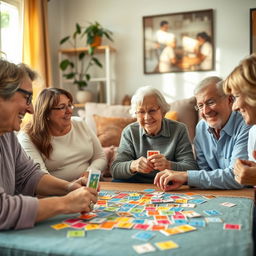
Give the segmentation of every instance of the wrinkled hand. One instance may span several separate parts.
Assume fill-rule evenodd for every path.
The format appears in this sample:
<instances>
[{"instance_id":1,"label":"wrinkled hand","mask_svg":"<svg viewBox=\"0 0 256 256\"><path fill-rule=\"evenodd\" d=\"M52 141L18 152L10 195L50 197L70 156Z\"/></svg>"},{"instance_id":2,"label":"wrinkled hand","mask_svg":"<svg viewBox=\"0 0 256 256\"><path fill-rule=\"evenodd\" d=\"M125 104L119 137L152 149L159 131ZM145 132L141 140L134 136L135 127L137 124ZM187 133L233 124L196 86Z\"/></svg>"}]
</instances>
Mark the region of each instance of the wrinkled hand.
<instances>
[{"instance_id":1,"label":"wrinkled hand","mask_svg":"<svg viewBox=\"0 0 256 256\"><path fill-rule=\"evenodd\" d=\"M233 171L235 176L235 180L239 183L245 185L256 185L256 163L252 161L246 160L237 159L234 166L234 170Z\"/></svg>"},{"instance_id":2,"label":"wrinkled hand","mask_svg":"<svg viewBox=\"0 0 256 256\"><path fill-rule=\"evenodd\" d=\"M153 164L153 168L156 170L162 171L166 169L171 169L171 162L166 159L164 155L160 154L157 154L153 155L149 157L148 156L148 161L149 161Z\"/></svg>"},{"instance_id":3,"label":"wrinkled hand","mask_svg":"<svg viewBox=\"0 0 256 256\"><path fill-rule=\"evenodd\" d=\"M130 168L132 172L149 173L153 171L154 170L154 166L153 165L148 159L144 157L141 157L136 160L132 161L131 166Z\"/></svg>"},{"instance_id":4,"label":"wrinkled hand","mask_svg":"<svg viewBox=\"0 0 256 256\"><path fill-rule=\"evenodd\" d=\"M174 190L178 188L184 184L188 179L187 172L182 172L169 170L165 170L160 172L155 176L154 183L156 185L164 191ZM172 182L171 186L167 184L170 182Z\"/></svg>"},{"instance_id":5,"label":"wrinkled hand","mask_svg":"<svg viewBox=\"0 0 256 256\"><path fill-rule=\"evenodd\" d=\"M97 192L96 190L92 188L81 187L77 189L73 191L72 191L65 196L63 197L64 201L65 209L65 213L72 213L85 212L89 212L92 210L90 206L91 203L95 204L97 201Z\"/></svg>"}]
</instances>

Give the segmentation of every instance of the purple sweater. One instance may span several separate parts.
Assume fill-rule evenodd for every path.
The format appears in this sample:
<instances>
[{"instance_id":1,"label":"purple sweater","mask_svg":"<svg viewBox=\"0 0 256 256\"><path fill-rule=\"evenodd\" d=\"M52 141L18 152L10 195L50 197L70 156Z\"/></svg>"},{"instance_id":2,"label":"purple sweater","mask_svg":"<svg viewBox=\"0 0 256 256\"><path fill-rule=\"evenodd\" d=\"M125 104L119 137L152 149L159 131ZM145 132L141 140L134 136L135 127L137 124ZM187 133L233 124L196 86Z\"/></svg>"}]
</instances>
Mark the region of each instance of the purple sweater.
<instances>
[{"instance_id":1,"label":"purple sweater","mask_svg":"<svg viewBox=\"0 0 256 256\"><path fill-rule=\"evenodd\" d=\"M38 165L33 162L25 153L19 143L14 133L6 133L0 136L0 230L9 229L16 229L29 228L34 226L38 207L38 199L34 197L37 184L45 172L41 171Z\"/></svg>"}]
</instances>

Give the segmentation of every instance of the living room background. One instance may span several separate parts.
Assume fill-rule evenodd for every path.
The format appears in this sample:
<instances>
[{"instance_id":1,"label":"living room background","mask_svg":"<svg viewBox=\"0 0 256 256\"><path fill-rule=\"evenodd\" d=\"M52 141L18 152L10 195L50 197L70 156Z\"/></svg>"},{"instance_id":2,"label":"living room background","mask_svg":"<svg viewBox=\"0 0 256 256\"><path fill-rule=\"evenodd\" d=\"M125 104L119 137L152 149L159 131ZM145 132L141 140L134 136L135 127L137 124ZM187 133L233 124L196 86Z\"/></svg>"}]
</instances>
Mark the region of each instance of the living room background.
<instances>
[{"instance_id":1,"label":"living room background","mask_svg":"<svg viewBox=\"0 0 256 256\"><path fill-rule=\"evenodd\" d=\"M58 52L60 39L72 33L76 22L86 26L90 22L97 21L114 33L114 42L110 44L117 50L116 57L115 71L116 77L116 98L115 103L120 103L125 94L132 95L138 87L149 85L153 86L161 90L164 94L169 102L179 99L190 97L193 95L193 91L198 82L207 76L212 75L217 75L225 78L234 67L243 58L249 54L249 9L256 7L256 0L195 0L191 1L187 0L181 0L177 1L171 0L88 0L50 0L48 5L49 21L49 31L52 61L54 87L58 87L59 83ZM196 72L189 72L158 74L144 74L143 69L143 34L142 17L152 15L191 11L203 10L206 9L214 9L214 20L215 70L208 72L204 71Z\"/></svg>"}]
</instances>

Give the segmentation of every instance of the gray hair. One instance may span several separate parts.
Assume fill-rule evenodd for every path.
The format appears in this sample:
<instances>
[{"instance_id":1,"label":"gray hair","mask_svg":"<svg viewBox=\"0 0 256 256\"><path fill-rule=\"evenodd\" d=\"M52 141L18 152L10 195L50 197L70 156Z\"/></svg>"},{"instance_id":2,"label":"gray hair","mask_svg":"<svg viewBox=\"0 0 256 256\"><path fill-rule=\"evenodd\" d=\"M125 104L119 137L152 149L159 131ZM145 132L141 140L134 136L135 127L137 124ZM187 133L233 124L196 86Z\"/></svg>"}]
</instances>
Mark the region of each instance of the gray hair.
<instances>
[{"instance_id":1,"label":"gray hair","mask_svg":"<svg viewBox=\"0 0 256 256\"><path fill-rule=\"evenodd\" d=\"M143 102L145 96L150 96L152 95L156 97L158 104L163 113L164 114L165 114L169 111L170 107L170 106L166 101L164 97L161 92L157 89L153 87L149 86L145 86L139 88L132 97L131 102L131 107L130 112L133 117L135 117L136 116L135 111L136 113L137 106Z\"/></svg>"},{"instance_id":2,"label":"gray hair","mask_svg":"<svg viewBox=\"0 0 256 256\"><path fill-rule=\"evenodd\" d=\"M202 80L195 89L194 92L194 94L195 96L202 92L205 89L211 85L214 84L216 85L216 89L217 89L220 96L225 95L223 88L223 81L220 77L216 76L211 76Z\"/></svg>"},{"instance_id":3,"label":"gray hair","mask_svg":"<svg viewBox=\"0 0 256 256\"><path fill-rule=\"evenodd\" d=\"M2 59L0 59L0 97L4 99L7 99L11 97L17 90L20 86L20 84L27 75L32 81L35 80L36 76L37 76L35 72L27 66L25 64L21 64L17 65L15 64Z\"/></svg>"}]
</instances>

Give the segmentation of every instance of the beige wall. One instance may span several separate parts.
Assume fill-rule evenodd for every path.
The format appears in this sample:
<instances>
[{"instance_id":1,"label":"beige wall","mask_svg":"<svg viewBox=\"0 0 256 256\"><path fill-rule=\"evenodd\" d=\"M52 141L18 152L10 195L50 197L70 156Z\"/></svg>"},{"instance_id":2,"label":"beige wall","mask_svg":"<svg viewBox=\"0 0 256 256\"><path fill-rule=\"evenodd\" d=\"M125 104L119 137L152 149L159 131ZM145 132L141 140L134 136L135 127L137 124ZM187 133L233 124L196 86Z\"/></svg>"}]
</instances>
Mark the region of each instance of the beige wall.
<instances>
[{"instance_id":1,"label":"beige wall","mask_svg":"<svg viewBox=\"0 0 256 256\"><path fill-rule=\"evenodd\" d=\"M150 85L160 89L165 95L168 101L193 96L193 89L200 80L209 75L217 75L225 77L242 58L249 54L249 9L256 6L255 0L156 0L51 0L49 3L49 15L50 39L52 54L52 61L54 85L58 86L58 63L57 54L59 39L72 32L75 22L85 25L91 21L97 21L114 32L114 41L113 46L117 49L116 64L117 92L116 103L120 103L124 94L132 94L139 86ZM152 15L171 13L186 11L202 10L205 9L213 9L215 18L214 28L215 32L216 62L216 70L212 72L193 72L146 75L143 72L143 42L142 17Z\"/></svg>"}]
</instances>

